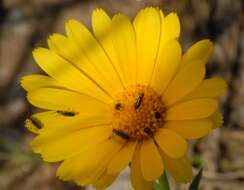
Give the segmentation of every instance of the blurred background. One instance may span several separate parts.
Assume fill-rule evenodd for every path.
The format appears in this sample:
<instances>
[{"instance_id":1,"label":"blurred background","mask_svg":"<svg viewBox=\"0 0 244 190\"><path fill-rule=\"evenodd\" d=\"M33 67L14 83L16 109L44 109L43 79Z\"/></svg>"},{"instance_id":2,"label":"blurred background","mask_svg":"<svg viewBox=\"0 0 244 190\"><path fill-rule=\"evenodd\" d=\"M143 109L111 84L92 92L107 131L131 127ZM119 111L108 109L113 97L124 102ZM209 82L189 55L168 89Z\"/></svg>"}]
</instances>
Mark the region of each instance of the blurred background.
<instances>
[{"instance_id":1,"label":"blurred background","mask_svg":"<svg viewBox=\"0 0 244 190\"><path fill-rule=\"evenodd\" d=\"M34 111L25 100L25 93L19 85L19 80L23 75L40 72L32 58L31 51L38 46L47 46L46 40L52 32L64 33L64 24L67 19L74 18L85 23L90 28L90 18L92 10L96 7L102 7L112 15L118 12L124 12L132 18L139 9L148 5L161 7L166 14L174 10L179 14L181 21L181 42L184 50L199 39L210 38L215 44L214 53L207 67L208 76L222 76L229 84L228 92L221 100L221 106L225 119L224 126L199 141L191 143L191 159L196 171L201 167L205 168L201 185L201 190L239 190L244 189L244 64L244 0L238 0L4 0L0 2L0 190L67 190L90 189L90 187L80 188L71 183L59 181L55 176L56 165L42 162L39 156L32 153L29 144L33 136L24 127L24 119ZM112 190L129 190L128 173L125 171L114 185L108 189ZM175 185L172 180L172 190L184 190L186 186Z\"/></svg>"}]
</instances>

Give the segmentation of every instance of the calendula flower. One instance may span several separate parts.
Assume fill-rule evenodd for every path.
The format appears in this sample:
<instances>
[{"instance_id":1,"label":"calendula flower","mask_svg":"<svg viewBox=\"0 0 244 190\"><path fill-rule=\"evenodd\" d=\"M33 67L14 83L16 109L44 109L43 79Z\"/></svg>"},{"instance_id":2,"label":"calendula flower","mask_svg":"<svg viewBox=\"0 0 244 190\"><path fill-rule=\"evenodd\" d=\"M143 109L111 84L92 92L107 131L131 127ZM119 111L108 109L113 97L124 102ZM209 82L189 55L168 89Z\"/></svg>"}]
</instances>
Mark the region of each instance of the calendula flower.
<instances>
[{"instance_id":1,"label":"calendula flower","mask_svg":"<svg viewBox=\"0 0 244 190\"><path fill-rule=\"evenodd\" d=\"M22 81L22 86L28 93L27 98L30 103L39 108L45 109L45 112L36 113L27 119L26 127L38 135L31 144L34 152L41 154L44 161L52 162L62 162L57 171L57 176L64 180L71 180L82 186L92 184L98 189L103 189L110 185L124 168L130 164L132 186L137 190L149 190L153 183L165 170L179 182L186 183L192 179L192 171L190 162L186 159L187 145L187 140L200 138L206 135L213 129L222 125L222 117L218 109L217 98L223 94L226 88L225 82L220 78L204 79L205 73L205 65L213 49L212 43L208 40L202 40L195 44L183 55L179 41L180 27L178 16L174 12L164 16L162 11L158 8L149 7L139 11L132 24L127 16L121 14L117 14L111 18L101 9L93 10L92 21L93 34L82 24L74 20L69 20L66 25L67 37L59 34L53 34L48 41L49 49L39 48L33 51L34 58L37 63L48 76L40 75L32 75L24 77Z\"/></svg>"}]
</instances>

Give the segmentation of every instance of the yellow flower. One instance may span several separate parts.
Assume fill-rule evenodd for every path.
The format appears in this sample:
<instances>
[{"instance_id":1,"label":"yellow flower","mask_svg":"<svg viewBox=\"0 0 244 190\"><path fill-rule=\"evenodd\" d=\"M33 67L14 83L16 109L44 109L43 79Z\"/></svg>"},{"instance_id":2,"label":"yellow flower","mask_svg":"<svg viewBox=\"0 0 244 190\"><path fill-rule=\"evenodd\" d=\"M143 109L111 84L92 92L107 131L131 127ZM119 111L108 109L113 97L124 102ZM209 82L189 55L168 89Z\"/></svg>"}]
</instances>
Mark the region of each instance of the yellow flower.
<instances>
[{"instance_id":1,"label":"yellow flower","mask_svg":"<svg viewBox=\"0 0 244 190\"><path fill-rule=\"evenodd\" d=\"M194 44L183 56L179 42L180 26L177 14L171 13L165 17L160 9L151 7L141 10L136 16L132 24L124 14L117 14L111 18L101 9L94 10L92 17L92 26L94 35L83 25L74 20L68 21L66 25L67 37L59 34L53 34L48 41L49 49L41 48L34 50L33 55L36 62L49 76L39 75L32 75L24 77L22 81L22 87L28 92L27 99L32 104L47 111L34 114L26 121L26 127L38 136L32 141L32 147L35 152L41 154L44 160L50 162L62 162L57 172L58 176L64 180L72 180L81 186L91 184L100 190L110 185L124 168L131 162L131 180L133 187L137 190L146 190L150 188L153 182L166 170L179 182L185 183L190 181L192 177L191 165L186 157L187 145L186 140L199 138L208 134L210 130L222 125L222 117L218 109L217 98L225 93L226 83L220 78L204 79L205 71L205 65L213 49L212 43L207 39Z\"/></svg>"}]
</instances>

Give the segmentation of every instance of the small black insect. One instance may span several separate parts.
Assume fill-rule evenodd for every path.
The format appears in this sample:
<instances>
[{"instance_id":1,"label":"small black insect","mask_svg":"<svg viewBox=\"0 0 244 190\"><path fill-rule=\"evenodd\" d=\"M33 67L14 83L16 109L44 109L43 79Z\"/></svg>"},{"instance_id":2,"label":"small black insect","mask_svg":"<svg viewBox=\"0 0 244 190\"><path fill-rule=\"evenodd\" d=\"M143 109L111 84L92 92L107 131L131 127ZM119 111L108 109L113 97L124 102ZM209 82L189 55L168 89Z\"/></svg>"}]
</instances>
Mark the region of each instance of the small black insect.
<instances>
[{"instance_id":1,"label":"small black insect","mask_svg":"<svg viewBox=\"0 0 244 190\"><path fill-rule=\"evenodd\" d=\"M66 111L58 110L57 113L63 116L72 117L76 115L78 113L70 111Z\"/></svg>"},{"instance_id":2,"label":"small black insect","mask_svg":"<svg viewBox=\"0 0 244 190\"><path fill-rule=\"evenodd\" d=\"M144 131L147 135L152 136L153 135L153 131L149 128L148 127L144 128Z\"/></svg>"},{"instance_id":3,"label":"small black insect","mask_svg":"<svg viewBox=\"0 0 244 190\"><path fill-rule=\"evenodd\" d=\"M121 110L122 106L122 104L120 103L116 103L115 106L116 111L117 110Z\"/></svg>"},{"instance_id":4,"label":"small black insect","mask_svg":"<svg viewBox=\"0 0 244 190\"><path fill-rule=\"evenodd\" d=\"M37 118L32 116L29 118L29 119L34 126L39 129L41 129L43 126L42 122Z\"/></svg>"},{"instance_id":5,"label":"small black insect","mask_svg":"<svg viewBox=\"0 0 244 190\"><path fill-rule=\"evenodd\" d=\"M114 133L120 137L127 140L130 138L128 134L127 133L117 129L113 129L113 133Z\"/></svg>"},{"instance_id":6,"label":"small black insect","mask_svg":"<svg viewBox=\"0 0 244 190\"><path fill-rule=\"evenodd\" d=\"M145 93L141 93L135 101L134 104L134 108L137 109L139 108L143 100L144 94Z\"/></svg>"},{"instance_id":7,"label":"small black insect","mask_svg":"<svg viewBox=\"0 0 244 190\"><path fill-rule=\"evenodd\" d=\"M161 113L159 112L155 112L155 117L156 119L160 119L161 117Z\"/></svg>"}]
</instances>

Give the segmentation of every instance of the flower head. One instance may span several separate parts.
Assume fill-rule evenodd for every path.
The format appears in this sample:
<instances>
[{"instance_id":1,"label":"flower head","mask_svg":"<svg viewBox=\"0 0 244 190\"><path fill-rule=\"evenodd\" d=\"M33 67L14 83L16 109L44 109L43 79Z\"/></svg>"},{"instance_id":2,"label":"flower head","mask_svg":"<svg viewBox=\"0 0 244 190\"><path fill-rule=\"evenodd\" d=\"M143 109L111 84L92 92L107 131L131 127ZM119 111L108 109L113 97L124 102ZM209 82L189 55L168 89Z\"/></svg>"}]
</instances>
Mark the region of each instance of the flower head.
<instances>
[{"instance_id":1,"label":"flower head","mask_svg":"<svg viewBox=\"0 0 244 190\"><path fill-rule=\"evenodd\" d=\"M208 40L202 40L195 44L183 55L179 41L180 26L177 15L173 12L164 17L161 9L149 7L140 11L136 16L132 24L124 14L118 14L111 18L101 9L94 10L92 17L93 34L83 25L74 20L68 21L66 25L67 37L59 34L53 34L48 41L49 49L39 48L33 51L33 56L37 63L48 75L31 75L23 78L22 85L28 92L27 98L30 103L47 111L34 114L26 122L26 127L37 135L32 144L32 148L36 153L40 153L45 161L54 162L62 162L56 174L63 180L72 180L81 185L92 184L99 189L109 186L126 166L131 162L131 179L133 187L137 190L149 189L154 181L166 170L179 182L185 183L190 181L192 177L191 165L186 157L187 145L186 140L199 138L205 136L213 129L222 125L222 117L218 109L217 98L225 93L226 83L220 78L204 79L205 73L205 65L213 49L212 43Z\"/></svg>"}]
</instances>

